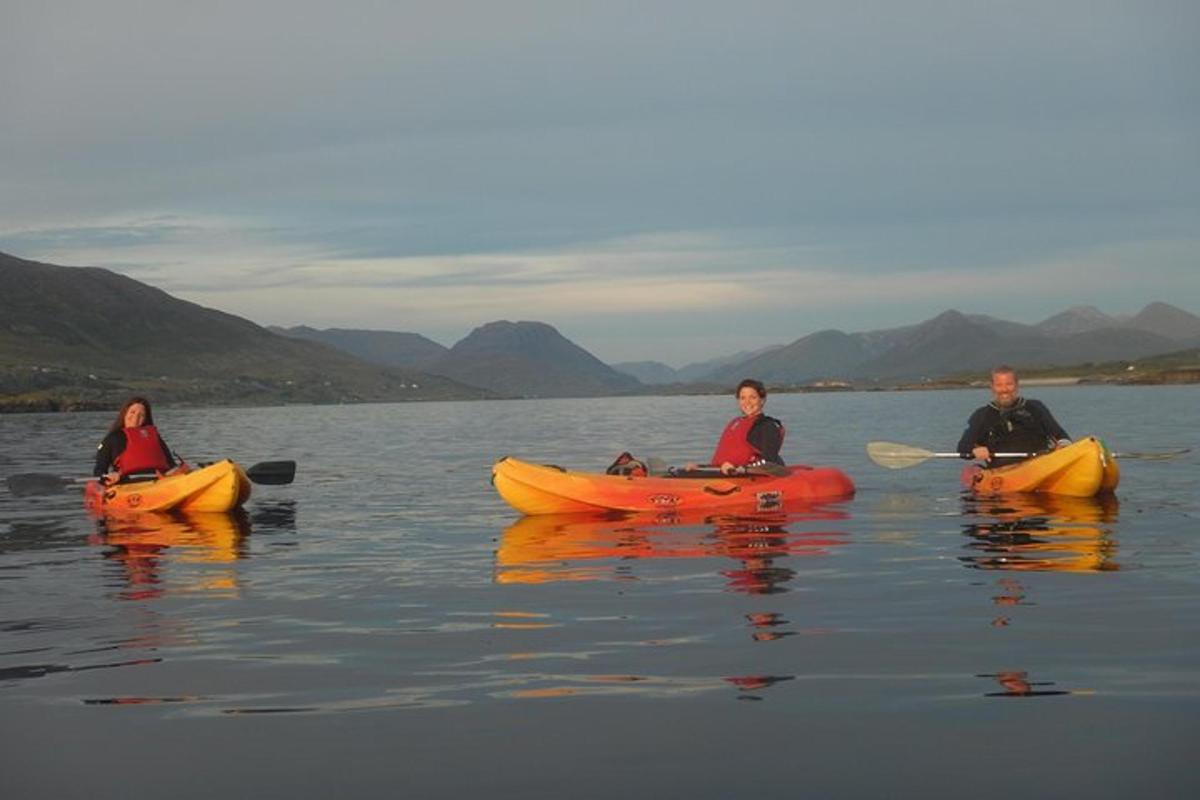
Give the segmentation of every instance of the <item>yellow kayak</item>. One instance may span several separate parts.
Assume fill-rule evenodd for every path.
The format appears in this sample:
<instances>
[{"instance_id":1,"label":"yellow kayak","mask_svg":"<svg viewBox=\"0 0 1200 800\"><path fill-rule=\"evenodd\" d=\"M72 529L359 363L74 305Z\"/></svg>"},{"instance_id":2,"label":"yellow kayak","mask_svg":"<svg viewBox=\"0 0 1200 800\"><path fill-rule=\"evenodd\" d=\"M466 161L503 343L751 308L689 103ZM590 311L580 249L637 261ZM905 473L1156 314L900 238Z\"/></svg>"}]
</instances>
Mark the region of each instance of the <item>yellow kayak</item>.
<instances>
[{"instance_id":1,"label":"yellow kayak","mask_svg":"<svg viewBox=\"0 0 1200 800\"><path fill-rule=\"evenodd\" d=\"M976 465L966 466L961 475L964 485L979 494L997 494L1035 492L1081 497L1089 497L1113 492L1119 483L1120 473L1116 458L1098 438L1087 437L1069 445L1018 463L990 469Z\"/></svg>"},{"instance_id":2,"label":"yellow kayak","mask_svg":"<svg viewBox=\"0 0 1200 800\"><path fill-rule=\"evenodd\" d=\"M106 486L95 480L86 483L84 495L87 508L95 512L109 514L113 513L178 511L193 512L228 512L242 505L250 497L251 485L249 479L240 466L229 460L223 460L203 467L166 475L148 480L133 481Z\"/></svg>"}]
</instances>

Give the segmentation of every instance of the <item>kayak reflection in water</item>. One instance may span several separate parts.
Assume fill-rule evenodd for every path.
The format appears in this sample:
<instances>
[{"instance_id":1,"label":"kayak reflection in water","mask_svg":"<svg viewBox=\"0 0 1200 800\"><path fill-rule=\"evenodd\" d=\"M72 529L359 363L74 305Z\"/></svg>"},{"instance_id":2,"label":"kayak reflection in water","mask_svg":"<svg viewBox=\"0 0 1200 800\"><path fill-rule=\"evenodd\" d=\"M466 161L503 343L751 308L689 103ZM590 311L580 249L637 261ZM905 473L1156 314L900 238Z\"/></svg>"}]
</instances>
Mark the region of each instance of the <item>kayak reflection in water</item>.
<instances>
[{"instance_id":1,"label":"kayak reflection in water","mask_svg":"<svg viewBox=\"0 0 1200 800\"><path fill-rule=\"evenodd\" d=\"M104 558L122 566L119 598L123 600L151 600L173 593L200 593L223 597L237 597L240 593L238 574L233 563L247 557L246 539L252 529L247 514L240 509L231 513L209 512L161 514L151 513L102 518L96 521L96 531L90 539L91 544L105 547Z\"/></svg>"},{"instance_id":2,"label":"kayak reflection in water","mask_svg":"<svg viewBox=\"0 0 1200 800\"><path fill-rule=\"evenodd\" d=\"M970 569L1039 572L1107 572L1121 569L1117 562L1118 546L1113 527L1119 513L1119 503L1115 496L1081 497L1027 494L992 499L964 497L963 515L972 519L962 525L963 531L969 540L965 547L972 553L959 559Z\"/></svg>"},{"instance_id":3,"label":"kayak reflection in water","mask_svg":"<svg viewBox=\"0 0 1200 800\"><path fill-rule=\"evenodd\" d=\"M991 387L993 401L973 411L956 448L964 459L974 459L988 462L989 466L999 466L1023 460L1019 458L994 458L994 453L1024 453L1035 454L1055 449L1062 444L1069 443L1070 437L1041 401L1020 397L1018 379L1013 368L1005 364L993 368L991 372Z\"/></svg>"},{"instance_id":4,"label":"kayak reflection in water","mask_svg":"<svg viewBox=\"0 0 1200 800\"><path fill-rule=\"evenodd\" d=\"M150 402L145 397L133 396L124 403L97 449L93 475L111 484L129 475L140 473L162 474L178 466L169 448L159 435L155 426Z\"/></svg>"},{"instance_id":5,"label":"kayak reflection in water","mask_svg":"<svg viewBox=\"0 0 1200 800\"><path fill-rule=\"evenodd\" d=\"M759 381L747 378L738 384L735 394L741 413L727 424L722 433L710 462L710 466L717 466L724 474L730 474L743 467L762 466L766 464L785 465L779 453L785 437L785 429L780 421L763 413L767 395L766 387ZM698 465L688 464L688 470L694 470Z\"/></svg>"},{"instance_id":6,"label":"kayak reflection in water","mask_svg":"<svg viewBox=\"0 0 1200 800\"><path fill-rule=\"evenodd\" d=\"M1018 670L1005 670L995 673L978 675L977 677L992 678L1002 687L1003 691L985 693L986 697L1018 697L1055 696L1073 694L1069 690L1041 689L1035 687L1050 686L1055 685L1053 681L1029 681L1027 672Z\"/></svg>"}]
</instances>

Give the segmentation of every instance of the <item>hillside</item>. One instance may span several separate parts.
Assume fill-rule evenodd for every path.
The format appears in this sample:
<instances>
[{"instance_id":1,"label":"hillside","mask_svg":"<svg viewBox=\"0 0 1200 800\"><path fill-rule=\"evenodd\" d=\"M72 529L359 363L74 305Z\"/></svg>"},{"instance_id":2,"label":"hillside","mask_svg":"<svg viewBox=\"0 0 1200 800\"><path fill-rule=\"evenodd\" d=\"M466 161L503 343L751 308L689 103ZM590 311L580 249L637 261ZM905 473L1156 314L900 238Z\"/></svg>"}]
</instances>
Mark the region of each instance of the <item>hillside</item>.
<instances>
[{"instance_id":1,"label":"hillside","mask_svg":"<svg viewBox=\"0 0 1200 800\"><path fill-rule=\"evenodd\" d=\"M1154 303L1127 320L1110 317L1091 307L1074 307L1035 325L1023 325L983 315L966 315L952 309L920 324L851 334L824 330L753 358L726 364L703 377L725 383L750 374L777 385L802 385L821 380L838 380L863 385L886 385L898 382L933 379L986 369L998 363L1009 363L1024 370L1139 359L1192 347L1200 342L1200 318L1164 303Z\"/></svg>"},{"instance_id":2,"label":"hillside","mask_svg":"<svg viewBox=\"0 0 1200 800\"><path fill-rule=\"evenodd\" d=\"M610 364L611 368L623 374L633 377L645 385L665 385L679 382L679 375L677 371L669 366L657 361L640 361L638 362L623 362Z\"/></svg>"},{"instance_id":3,"label":"hillside","mask_svg":"<svg viewBox=\"0 0 1200 800\"><path fill-rule=\"evenodd\" d=\"M642 386L635 378L618 372L563 336L552 326L538 322L495 321L477 328L456 344L443 356L428 366L428 371L512 397L550 397L601 396L637 392Z\"/></svg>"},{"instance_id":4,"label":"hillside","mask_svg":"<svg viewBox=\"0 0 1200 800\"><path fill-rule=\"evenodd\" d=\"M321 330L305 326L283 328L271 326L269 330L283 336L317 342L342 350L366 362L387 367L420 370L447 353L448 348L416 333L370 330L333 328Z\"/></svg>"},{"instance_id":5,"label":"hillside","mask_svg":"<svg viewBox=\"0 0 1200 800\"><path fill-rule=\"evenodd\" d=\"M160 290L105 269L48 265L0 254L0 372L0 391L7 409L109 406L133 391L149 393L160 403L251 404L385 401L480 397L487 393L417 371L378 368L324 345L282 337L241 318L172 297Z\"/></svg>"},{"instance_id":6,"label":"hillside","mask_svg":"<svg viewBox=\"0 0 1200 800\"><path fill-rule=\"evenodd\" d=\"M769 350L744 362L726 366L709 376L725 383L735 383L745 377L755 377L770 384L810 383L821 380L839 380L851 375L856 368L870 357L868 346L862 339L836 330L818 332L802 338L786 346Z\"/></svg>"},{"instance_id":7,"label":"hillside","mask_svg":"<svg viewBox=\"0 0 1200 800\"><path fill-rule=\"evenodd\" d=\"M160 402L214 405L354 402L512 397L604 396L652 392L693 393L720 390L750 375L779 388L826 384L863 387L954 383L1003 361L1028 374L1091 374L1098 365L1123 365L1105 380L1184 381L1197 374L1194 365L1154 368L1152 358L1163 354L1188 353L1200 345L1200 317L1165 303L1152 303L1133 315L1109 316L1090 306L1075 306L1032 325L951 310L918 324L860 332L818 331L787 344L697 362L676 370L658 362L632 362L610 367L545 323L497 321L480 326L449 349L416 333L299 327L272 331L241 318L175 298L158 289L105 269L41 264L0 253L0 403L0 410L109 407L136 390Z\"/></svg>"}]
</instances>

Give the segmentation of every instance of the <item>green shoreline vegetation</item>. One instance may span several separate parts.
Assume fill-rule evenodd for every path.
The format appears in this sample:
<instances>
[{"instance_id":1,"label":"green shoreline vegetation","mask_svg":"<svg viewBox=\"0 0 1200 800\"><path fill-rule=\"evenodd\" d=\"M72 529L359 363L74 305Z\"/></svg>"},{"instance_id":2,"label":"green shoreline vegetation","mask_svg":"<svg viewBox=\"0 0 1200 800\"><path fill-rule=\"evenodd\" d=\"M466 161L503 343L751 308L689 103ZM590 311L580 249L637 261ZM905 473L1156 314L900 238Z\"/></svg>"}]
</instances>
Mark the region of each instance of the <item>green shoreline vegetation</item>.
<instances>
[{"instance_id":1,"label":"green shoreline vegetation","mask_svg":"<svg viewBox=\"0 0 1200 800\"><path fill-rule=\"evenodd\" d=\"M141 394L154 398L156 405L180 407L265 406L299 404L350 404L406 401L367 396L341 388L328 381L303 382L246 376L229 379L155 377L104 377L55 367L0 367L0 388L7 390L0 397L0 413L74 412L112 409L130 395ZM1138 360L1067 366L1016 368L1025 386L1066 385L1179 385L1200 383L1200 348ZM918 381L864 382L828 380L793 386L771 386L773 393L952 390L986 387L989 378L987 372L973 372ZM705 383L651 386L630 395L675 395L724 394L727 388ZM414 393L409 403L445 399L487 399L486 392L475 398ZM7 391L17 380L20 371L21 391Z\"/></svg>"}]
</instances>

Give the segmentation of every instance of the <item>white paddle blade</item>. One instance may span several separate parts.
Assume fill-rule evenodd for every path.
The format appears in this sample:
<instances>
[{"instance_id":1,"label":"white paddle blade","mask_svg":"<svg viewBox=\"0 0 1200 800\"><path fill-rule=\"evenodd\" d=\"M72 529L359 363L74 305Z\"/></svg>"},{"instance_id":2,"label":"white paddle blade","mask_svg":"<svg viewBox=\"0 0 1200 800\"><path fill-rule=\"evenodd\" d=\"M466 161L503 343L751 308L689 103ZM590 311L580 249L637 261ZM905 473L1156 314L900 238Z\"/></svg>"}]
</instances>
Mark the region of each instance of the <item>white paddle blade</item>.
<instances>
[{"instance_id":1,"label":"white paddle blade","mask_svg":"<svg viewBox=\"0 0 1200 800\"><path fill-rule=\"evenodd\" d=\"M867 444L867 454L873 462L883 467L891 469L901 469L917 465L935 456L933 452L920 448L902 444L889 442L875 441Z\"/></svg>"},{"instance_id":2,"label":"white paddle blade","mask_svg":"<svg viewBox=\"0 0 1200 800\"><path fill-rule=\"evenodd\" d=\"M1112 453L1113 457L1127 459L1157 461L1170 460L1191 452L1191 448L1181 448L1176 450L1153 452L1136 452L1122 453L1120 452Z\"/></svg>"}]
</instances>

